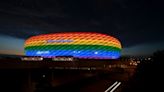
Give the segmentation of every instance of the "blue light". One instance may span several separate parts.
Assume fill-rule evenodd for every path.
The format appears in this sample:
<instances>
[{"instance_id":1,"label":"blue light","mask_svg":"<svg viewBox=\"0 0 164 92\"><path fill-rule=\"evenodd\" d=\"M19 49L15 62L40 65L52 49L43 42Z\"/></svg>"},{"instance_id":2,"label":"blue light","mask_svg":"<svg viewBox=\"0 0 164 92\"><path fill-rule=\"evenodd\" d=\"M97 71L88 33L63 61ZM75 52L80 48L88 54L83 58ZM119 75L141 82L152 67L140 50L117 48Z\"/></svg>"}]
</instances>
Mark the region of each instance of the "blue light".
<instances>
[{"instance_id":1,"label":"blue light","mask_svg":"<svg viewBox=\"0 0 164 92\"><path fill-rule=\"evenodd\" d=\"M79 57L94 58L106 58L115 59L119 58L120 54L120 52L116 51L111 51L99 50L95 51L91 50L81 50L77 51L71 50L55 50L45 51L45 50L43 51L39 50L41 51L35 50L28 50L27 52L26 50L26 55L29 56L43 56L47 57L60 56L72 56L77 57L81 58Z\"/></svg>"}]
</instances>

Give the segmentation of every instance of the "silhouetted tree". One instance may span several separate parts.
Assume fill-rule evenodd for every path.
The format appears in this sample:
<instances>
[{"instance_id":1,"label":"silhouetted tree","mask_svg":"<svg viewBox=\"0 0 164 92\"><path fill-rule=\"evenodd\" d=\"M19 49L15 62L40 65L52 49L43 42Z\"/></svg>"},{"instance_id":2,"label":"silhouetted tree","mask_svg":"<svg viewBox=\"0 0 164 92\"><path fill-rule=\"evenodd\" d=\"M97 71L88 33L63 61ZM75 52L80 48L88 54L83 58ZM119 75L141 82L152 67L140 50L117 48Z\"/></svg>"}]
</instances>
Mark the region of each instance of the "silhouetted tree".
<instances>
[{"instance_id":1,"label":"silhouetted tree","mask_svg":"<svg viewBox=\"0 0 164 92\"><path fill-rule=\"evenodd\" d=\"M158 51L154 52L153 57L154 61L160 62L164 62L161 60L164 60L164 50L160 50L162 51Z\"/></svg>"}]
</instances>

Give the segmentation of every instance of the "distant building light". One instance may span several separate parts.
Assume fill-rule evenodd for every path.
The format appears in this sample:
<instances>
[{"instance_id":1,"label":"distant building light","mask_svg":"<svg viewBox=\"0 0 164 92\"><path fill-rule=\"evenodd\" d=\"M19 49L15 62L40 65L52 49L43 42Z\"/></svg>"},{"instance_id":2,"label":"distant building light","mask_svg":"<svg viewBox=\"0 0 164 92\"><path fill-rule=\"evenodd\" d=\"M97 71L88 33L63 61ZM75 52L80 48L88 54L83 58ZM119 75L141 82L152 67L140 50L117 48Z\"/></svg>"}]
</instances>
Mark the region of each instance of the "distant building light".
<instances>
[{"instance_id":1,"label":"distant building light","mask_svg":"<svg viewBox=\"0 0 164 92\"><path fill-rule=\"evenodd\" d=\"M151 60L151 58L148 58L148 60Z\"/></svg>"},{"instance_id":2,"label":"distant building light","mask_svg":"<svg viewBox=\"0 0 164 92\"><path fill-rule=\"evenodd\" d=\"M22 57L21 60L24 61L42 61L43 59L43 57Z\"/></svg>"},{"instance_id":3,"label":"distant building light","mask_svg":"<svg viewBox=\"0 0 164 92\"><path fill-rule=\"evenodd\" d=\"M72 57L56 57L51 59L54 61L74 61L74 58Z\"/></svg>"},{"instance_id":4,"label":"distant building light","mask_svg":"<svg viewBox=\"0 0 164 92\"><path fill-rule=\"evenodd\" d=\"M137 63L140 63L140 61L137 61Z\"/></svg>"},{"instance_id":5,"label":"distant building light","mask_svg":"<svg viewBox=\"0 0 164 92\"><path fill-rule=\"evenodd\" d=\"M54 67L54 69L64 69L64 67Z\"/></svg>"},{"instance_id":6,"label":"distant building light","mask_svg":"<svg viewBox=\"0 0 164 92\"><path fill-rule=\"evenodd\" d=\"M44 78L45 78L45 75L41 76Z\"/></svg>"}]
</instances>

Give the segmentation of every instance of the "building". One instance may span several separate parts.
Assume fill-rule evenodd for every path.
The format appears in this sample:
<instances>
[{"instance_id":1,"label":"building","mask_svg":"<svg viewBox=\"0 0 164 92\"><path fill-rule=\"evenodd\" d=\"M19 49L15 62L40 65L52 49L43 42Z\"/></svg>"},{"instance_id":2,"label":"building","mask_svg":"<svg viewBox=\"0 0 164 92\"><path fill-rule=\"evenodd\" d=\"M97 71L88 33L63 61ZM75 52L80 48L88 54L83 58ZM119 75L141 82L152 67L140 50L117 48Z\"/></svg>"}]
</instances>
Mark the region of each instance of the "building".
<instances>
[{"instance_id":1,"label":"building","mask_svg":"<svg viewBox=\"0 0 164 92\"><path fill-rule=\"evenodd\" d=\"M121 53L121 44L119 40L111 36L104 34L92 32L66 32L64 33L45 34L31 37L25 41L25 52L26 56L34 56L49 57L66 56L72 56L77 58L88 59L117 59L120 57Z\"/></svg>"}]
</instances>

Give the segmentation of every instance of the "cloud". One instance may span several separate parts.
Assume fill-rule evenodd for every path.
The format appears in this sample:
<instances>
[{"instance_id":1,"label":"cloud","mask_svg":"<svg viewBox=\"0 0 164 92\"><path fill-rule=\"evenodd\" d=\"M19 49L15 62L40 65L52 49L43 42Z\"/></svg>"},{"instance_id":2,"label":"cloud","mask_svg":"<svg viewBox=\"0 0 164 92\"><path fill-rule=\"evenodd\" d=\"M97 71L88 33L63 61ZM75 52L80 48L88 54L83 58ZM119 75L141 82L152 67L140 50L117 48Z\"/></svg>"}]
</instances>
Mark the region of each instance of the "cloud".
<instances>
[{"instance_id":1,"label":"cloud","mask_svg":"<svg viewBox=\"0 0 164 92\"><path fill-rule=\"evenodd\" d=\"M17 38L9 36L4 35L0 35L0 43L1 41L0 45L1 43L0 48L0 53L3 54L10 54L19 55L23 55L24 53L24 40L22 39Z\"/></svg>"},{"instance_id":2,"label":"cloud","mask_svg":"<svg viewBox=\"0 0 164 92\"><path fill-rule=\"evenodd\" d=\"M151 55L155 52L159 50L164 50L164 42L157 42L155 43L150 43L140 44L133 46L125 48L123 48L122 53L122 55L139 56L146 55Z\"/></svg>"}]
</instances>

